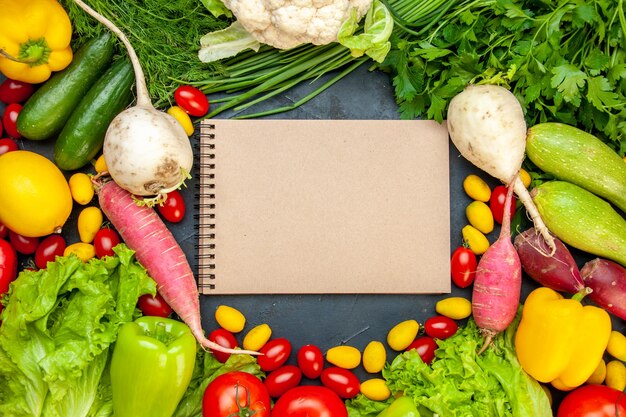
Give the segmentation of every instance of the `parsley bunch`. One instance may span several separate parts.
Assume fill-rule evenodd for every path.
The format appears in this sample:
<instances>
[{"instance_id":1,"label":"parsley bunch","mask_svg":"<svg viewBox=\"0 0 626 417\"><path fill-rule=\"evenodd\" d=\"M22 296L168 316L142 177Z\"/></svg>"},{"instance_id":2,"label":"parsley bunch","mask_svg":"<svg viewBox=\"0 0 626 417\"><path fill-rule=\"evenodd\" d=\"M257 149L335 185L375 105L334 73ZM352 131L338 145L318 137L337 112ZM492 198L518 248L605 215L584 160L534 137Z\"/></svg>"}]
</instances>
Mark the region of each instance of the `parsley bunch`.
<instances>
[{"instance_id":1,"label":"parsley bunch","mask_svg":"<svg viewBox=\"0 0 626 417\"><path fill-rule=\"evenodd\" d=\"M469 83L488 83L504 85L513 91L522 104L529 125L547 121L556 121L578 126L598 136L623 156L626 151L626 23L623 0L454 0L439 8L440 14L436 24L425 27L403 20L397 15L401 29L394 33L391 52L379 68L391 73L402 118L425 117L443 121L449 100Z\"/></svg>"}]
</instances>

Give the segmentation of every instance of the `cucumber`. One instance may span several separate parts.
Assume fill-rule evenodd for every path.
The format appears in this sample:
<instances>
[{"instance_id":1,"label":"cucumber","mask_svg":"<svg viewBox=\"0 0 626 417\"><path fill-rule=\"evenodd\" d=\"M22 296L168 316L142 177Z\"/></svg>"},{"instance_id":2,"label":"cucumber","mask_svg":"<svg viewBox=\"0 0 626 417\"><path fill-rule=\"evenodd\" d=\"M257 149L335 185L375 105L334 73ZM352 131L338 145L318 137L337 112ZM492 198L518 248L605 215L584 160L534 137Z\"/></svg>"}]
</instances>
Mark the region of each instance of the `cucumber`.
<instances>
[{"instance_id":1,"label":"cucumber","mask_svg":"<svg viewBox=\"0 0 626 417\"><path fill-rule=\"evenodd\" d=\"M115 46L114 39L108 31L98 37L90 40L77 51L70 65L63 70L54 74L31 96L22 109L17 120L17 128L21 135L30 140L45 140L59 133L75 107L91 86L102 74L111 63Z\"/></svg>"},{"instance_id":2,"label":"cucumber","mask_svg":"<svg viewBox=\"0 0 626 417\"><path fill-rule=\"evenodd\" d=\"M54 160L57 166L64 170L75 170L82 167L95 157L102 147L106 131L113 118L131 103L133 95L132 88L134 81L134 74L132 65L128 59L118 59L103 76L99 78L75 108L59 135L55 143L54 154Z\"/></svg>"},{"instance_id":3,"label":"cucumber","mask_svg":"<svg viewBox=\"0 0 626 417\"><path fill-rule=\"evenodd\" d=\"M626 267L626 220L606 201L581 187L565 181L554 180L543 183L532 190L531 195L538 210L548 229L562 241L576 248L588 253L612 260Z\"/></svg>"},{"instance_id":4,"label":"cucumber","mask_svg":"<svg viewBox=\"0 0 626 417\"><path fill-rule=\"evenodd\" d=\"M626 213L626 164L618 154L598 138L573 126L557 123L541 123L530 128L527 137L526 149L527 157L540 169L553 175L558 179L578 185L595 194L604 198Z\"/></svg>"}]
</instances>

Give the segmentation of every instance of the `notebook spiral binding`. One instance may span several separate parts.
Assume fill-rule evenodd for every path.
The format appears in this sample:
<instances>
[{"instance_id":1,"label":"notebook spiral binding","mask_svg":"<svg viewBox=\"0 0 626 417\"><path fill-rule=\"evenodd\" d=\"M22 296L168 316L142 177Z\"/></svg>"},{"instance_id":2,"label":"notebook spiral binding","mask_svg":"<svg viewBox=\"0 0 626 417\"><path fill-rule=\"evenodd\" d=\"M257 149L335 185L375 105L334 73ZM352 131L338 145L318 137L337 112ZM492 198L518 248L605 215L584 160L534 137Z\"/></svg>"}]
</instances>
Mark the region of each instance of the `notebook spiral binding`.
<instances>
[{"instance_id":1,"label":"notebook spiral binding","mask_svg":"<svg viewBox=\"0 0 626 417\"><path fill-rule=\"evenodd\" d=\"M215 290L215 275L213 271L215 267L215 212L215 193L206 191L215 189L214 178L215 160L215 125L203 122L201 128L195 154L197 158L196 166L199 171L199 180L196 184L198 196L200 195L199 202L195 204L196 213L194 217L197 221L198 237L196 245L196 263L198 267L198 284L201 290Z\"/></svg>"}]
</instances>

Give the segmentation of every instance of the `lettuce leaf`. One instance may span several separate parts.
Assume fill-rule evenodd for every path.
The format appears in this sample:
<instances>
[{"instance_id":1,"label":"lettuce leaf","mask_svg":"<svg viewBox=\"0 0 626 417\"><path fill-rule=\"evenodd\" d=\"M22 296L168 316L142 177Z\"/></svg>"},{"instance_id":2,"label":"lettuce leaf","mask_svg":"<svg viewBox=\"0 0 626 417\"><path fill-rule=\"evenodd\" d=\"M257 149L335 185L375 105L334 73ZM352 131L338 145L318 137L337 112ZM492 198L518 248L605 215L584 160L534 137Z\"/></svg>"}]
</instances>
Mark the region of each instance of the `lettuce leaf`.
<instances>
[{"instance_id":1,"label":"lettuce leaf","mask_svg":"<svg viewBox=\"0 0 626 417\"><path fill-rule=\"evenodd\" d=\"M23 271L11 285L3 312L0 332L0 415L39 417L37 416L72 416L79 417L89 415L92 405L103 398L100 382L109 357L109 348L116 338L120 324L134 319L138 314L136 307L137 299L143 294L156 293L156 284L134 257L134 252L122 244L115 248L116 256L94 259L85 263L75 256L59 257L45 269L37 271Z\"/></svg>"},{"instance_id":2,"label":"lettuce leaf","mask_svg":"<svg viewBox=\"0 0 626 417\"><path fill-rule=\"evenodd\" d=\"M552 414L548 398L541 386L523 371L516 357L514 347L514 336L520 318L519 314L516 319L506 331L495 338L494 345L480 355L475 354L482 347L483 339L474 321L470 319L466 326L458 331L454 336L445 340L439 340L435 358L431 366L425 364L415 350L402 353L386 366L382 373L392 393L411 396L423 416L455 417L460 416L502 416L521 417L548 416ZM358 398L348 403L349 417L374 417L377 409L371 401Z\"/></svg>"}]
</instances>

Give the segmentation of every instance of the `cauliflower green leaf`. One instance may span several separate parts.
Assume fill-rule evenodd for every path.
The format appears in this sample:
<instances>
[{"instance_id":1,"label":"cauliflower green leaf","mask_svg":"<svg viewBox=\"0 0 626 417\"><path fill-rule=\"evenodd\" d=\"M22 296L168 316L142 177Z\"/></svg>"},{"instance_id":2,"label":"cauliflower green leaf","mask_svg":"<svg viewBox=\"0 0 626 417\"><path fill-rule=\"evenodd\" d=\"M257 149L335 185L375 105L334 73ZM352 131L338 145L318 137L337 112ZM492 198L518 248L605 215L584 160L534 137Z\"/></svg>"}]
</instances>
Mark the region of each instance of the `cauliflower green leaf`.
<instances>
[{"instance_id":1,"label":"cauliflower green leaf","mask_svg":"<svg viewBox=\"0 0 626 417\"><path fill-rule=\"evenodd\" d=\"M201 62L213 62L225 58L234 56L247 49L251 49L257 52L262 44L257 40L236 20L228 28L208 33L200 39L200 48L198 55Z\"/></svg>"},{"instance_id":2,"label":"cauliflower green leaf","mask_svg":"<svg viewBox=\"0 0 626 417\"><path fill-rule=\"evenodd\" d=\"M372 3L368 12L365 17L363 32L355 34L359 26L356 9L353 9L349 19L344 22L338 34L338 42L351 50L352 57L359 57L365 54L377 62L383 62L391 47L389 40L394 25L392 15L381 1L377 0Z\"/></svg>"}]
</instances>

